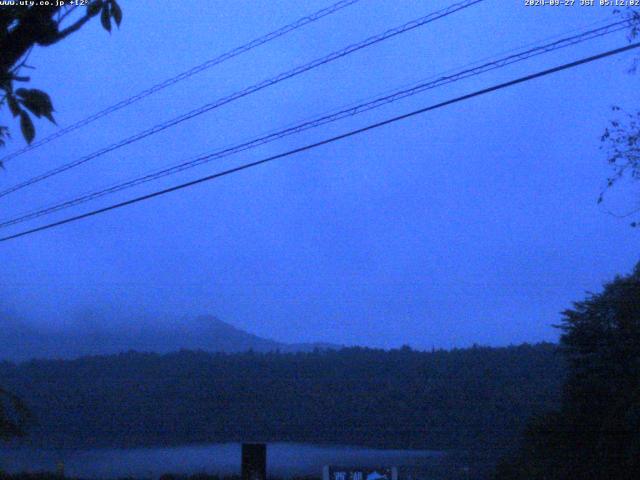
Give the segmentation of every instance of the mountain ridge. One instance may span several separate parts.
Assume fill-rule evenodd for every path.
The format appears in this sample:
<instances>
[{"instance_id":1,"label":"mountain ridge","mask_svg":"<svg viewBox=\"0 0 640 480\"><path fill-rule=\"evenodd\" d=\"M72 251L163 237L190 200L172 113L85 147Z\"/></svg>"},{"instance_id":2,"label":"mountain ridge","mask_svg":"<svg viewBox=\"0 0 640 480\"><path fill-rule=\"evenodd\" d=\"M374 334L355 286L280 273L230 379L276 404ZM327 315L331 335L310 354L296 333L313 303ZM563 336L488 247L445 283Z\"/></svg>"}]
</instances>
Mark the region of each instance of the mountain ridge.
<instances>
[{"instance_id":1,"label":"mountain ridge","mask_svg":"<svg viewBox=\"0 0 640 480\"><path fill-rule=\"evenodd\" d=\"M35 359L72 359L86 356L115 354L131 351L165 353L183 350L200 350L210 352L239 353L247 351L264 352L307 352L316 349L337 349L343 346L326 343L286 343L262 337L241 329L212 315L200 315L189 320L154 326L147 323L129 328L122 328L117 331L98 328L88 329L67 329L43 331L24 321L8 318L1 320L5 326L0 332L0 360L19 362Z\"/></svg>"}]
</instances>

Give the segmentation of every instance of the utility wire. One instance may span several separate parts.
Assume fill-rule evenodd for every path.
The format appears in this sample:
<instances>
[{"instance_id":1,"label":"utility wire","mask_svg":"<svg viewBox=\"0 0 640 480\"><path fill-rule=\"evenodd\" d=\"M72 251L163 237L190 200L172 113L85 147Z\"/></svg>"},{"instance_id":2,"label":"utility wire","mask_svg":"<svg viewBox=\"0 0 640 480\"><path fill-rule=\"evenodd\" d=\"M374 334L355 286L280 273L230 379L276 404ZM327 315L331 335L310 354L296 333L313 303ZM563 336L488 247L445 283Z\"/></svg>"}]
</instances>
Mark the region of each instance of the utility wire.
<instances>
[{"instance_id":1,"label":"utility wire","mask_svg":"<svg viewBox=\"0 0 640 480\"><path fill-rule=\"evenodd\" d=\"M155 171L134 179L84 194L80 196L23 214L13 218L0 221L0 228L4 228L81 204L95 199L167 176L222 158L272 142L279 139L365 112L419 93L510 65L543 54L574 45L628 28L630 21L624 20L540 46L449 75L438 77L434 80L417 84L378 98L271 133L252 140L189 160L170 167Z\"/></svg>"},{"instance_id":2,"label":"utility wire","mask_svg":"<svg viewBox=\"0 0 640 480\"><path fill-rule=\"evenodd\" d=\"M360 1L361 0L342 0L334 4L289 24L207 61L138 93L77 122L59 130L48 136L25 147L0 158L0 164L24 154L108 115L177 83L262 45L278 38Z\"/></svg>"},{"instance_id":3,"label":"utility wire","mask_svg":"<svg viewBox=\"0 0 640 480\"><path fill-rule=\"evenodd\" d=\"M321 58L298 67L203 106L106 147L81 158L53 169L8 188L0 192L0 197L2 197L78 166L127 145L131 144L140 140L241 98L323 65L331 62L367 47L412 30L467 8L485 0L466 0L454 4L446 8L371 37Z\"/></svg>"},{"instance_id":4,"label":"utility wire","mask_svg":"<svg viewBox=\"0 0 640 480\"><path fill-rule=\"evenodd\" d=\"M175 186L161 190L125 201L38 227L0 238L0 242L3 242L35 233L73 222L160 196L219 178L283 158L314 149L321 146L332 143L428 112L513 86L615 55L640 47L640 41L632 44L541 71L483 89L391 118L329 138L256 161L226 170Z\"/></svg>"}]
</instances>

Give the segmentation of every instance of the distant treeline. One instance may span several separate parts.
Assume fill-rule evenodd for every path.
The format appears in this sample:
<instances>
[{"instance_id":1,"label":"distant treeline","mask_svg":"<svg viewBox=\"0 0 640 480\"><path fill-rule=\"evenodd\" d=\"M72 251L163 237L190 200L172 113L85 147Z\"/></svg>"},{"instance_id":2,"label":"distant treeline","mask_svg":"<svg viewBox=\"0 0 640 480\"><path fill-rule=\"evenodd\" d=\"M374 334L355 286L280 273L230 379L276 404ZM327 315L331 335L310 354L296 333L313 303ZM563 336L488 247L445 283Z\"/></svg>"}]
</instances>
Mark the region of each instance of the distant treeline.
<instances>
[{"instance_id":1,"label":"distant treeline","mask_svg":"<svg viewBox=\"0 0 640 480\"><path fill-rule=\"evenodd\" d=\"M495 448L513 445L529 417L557 407L565 369L555 344L540 344L501 348L478 347L448 351L419 352L406 348L388 351L362 348L295 353L253 353L227 354L186 351L162 355L136 352L63 361L34 361L18 364L0 362L0 385L22 396L35 417L25 442L41 446L60 447L177 445L190 443L249 440L322 442L389 447L440 449L473 448Z\"/></svg>"}]
</instances>

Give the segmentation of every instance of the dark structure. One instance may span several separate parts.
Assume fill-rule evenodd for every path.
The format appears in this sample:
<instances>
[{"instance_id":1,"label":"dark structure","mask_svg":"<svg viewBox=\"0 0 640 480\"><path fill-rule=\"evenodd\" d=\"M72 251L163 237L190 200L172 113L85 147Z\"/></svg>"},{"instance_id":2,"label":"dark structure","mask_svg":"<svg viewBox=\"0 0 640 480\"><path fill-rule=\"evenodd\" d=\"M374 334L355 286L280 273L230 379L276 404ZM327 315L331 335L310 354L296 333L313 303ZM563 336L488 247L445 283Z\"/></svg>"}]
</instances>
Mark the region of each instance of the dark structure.
<instances>
[{"instance_id":1,"label":"dark structure","mask_svg":"<svg viewBox=\"0 0 640 480\"><path fill-rule=\"evenodd\" d=\"M262 443L243 443L241 456L242 460L241 475L242 480L266 480L266 444Z\"/></svg>"}]
</instances>

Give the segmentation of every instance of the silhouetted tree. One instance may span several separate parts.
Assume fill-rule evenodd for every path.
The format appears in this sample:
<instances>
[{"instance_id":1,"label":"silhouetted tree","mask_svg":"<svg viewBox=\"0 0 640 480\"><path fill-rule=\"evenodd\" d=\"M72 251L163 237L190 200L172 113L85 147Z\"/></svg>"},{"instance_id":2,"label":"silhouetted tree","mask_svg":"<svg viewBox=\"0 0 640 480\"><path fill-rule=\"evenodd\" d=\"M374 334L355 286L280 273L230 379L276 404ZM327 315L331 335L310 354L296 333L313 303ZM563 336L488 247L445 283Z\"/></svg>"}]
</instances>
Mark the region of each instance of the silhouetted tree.
<instances>
[{"instance_id":1,"label":"silhouetted tree","mask_svg":"<svg viewBox=\"0 0 640 480\"><path fill-rule=\"evenodd\" d=\"M18 118L22 134L27 142L31 143L35 136L35 128L31 115L54 122L53 113L54 109L49 95L40 90L32 88L16 88L16 84L29 82L29 77L20 74L21 69L28 67L26 62L30 52L35 46L49 46L59 42L78 30L94 17L99 15L103 27L110 32L112 19L119 27L122 17L122 12L116 0L92 0L82 7L68 3L52 1L45 4L22 2L18 2L14 5L5 5L0 7L0 95L0 107L6 105L14 118ZM18 398L4 390L0 389L0 439L22 434L22 422L26 412L23 405ZM5 140L9 134L9 126L0 125L0 146L4 146ZM76 11L83 13L76 17Z\"/></svg>"},{"instance_id":2,"label":"silhouetted tree","mask_svg":"<svg viewBox=\"0 0 640 480\"><path fill-rule=\"evenodd\" d=\"M15 88L17 83L29 82L29 77L20 74L22 68L27 67L26 62L30 52L36 46L49 46L59 42L78 30L94 17L99 15L103 27L110 32L112 19L119 27L122 17L122 12L116 0L90 0L87 5L81 7L67 3L52 1L42 5L37 2L33 5L23 2L0 7L0 90L2 94L0 106L7 104L12 116L19 119L22 133L27 142L31 143L35 136L35 129L31 116L43 117L53 122L53 105L48 95L41 90L30 88ZM0 146L4 145L9 132L7 125L1 125L0 130ZM82 10L81 16L76 15Z\"/></svg>"},{"instance_id":3,"label":"silhouetted tree","mask_svg":"<svg viewBox=\"0 0 640 480\"><path fill-rule=\"evenodd\" d=\"M498 477L504 479L595 479L632 480L640 470L640 262L630 275L617 278L605 286L600 294L592 294L563 313L561 346L568 363L568 374L559 411L548 414L532 421L525 435L522 452L514 459L501 467Z\"/></svg>"},{"instance_id":4,"label":"silhouetted tree","mask_svg":"<svg viewBox=\"0 0 640 480\"><path fill-rule=\"evenodd\" d=\"M640 110L633 112L626 111L619 106L613 106L612 109L616 116L605 130L601 138L603 148L607 150L608 162L612 169L612 173L607 179L606 186L598 198L599 203L603 201L605 192L625 176L635 181L640 180ZM630 23L630 28L628 36L629 41L637 41L640 36L640 10L629 7L625 10L617 10L616 13L625 17ZM627 217L634 215L640 211L640 207L621 215ZM636 73L639 59L637 57L631 69L631 73ZM638 222L633 222L631 226L638 226Z\"/></svg>"},{"instance_id":5,"label":"silhouetted tree","mask_svg":"<svg viewBox=\"0 0 640 480\"><path fill-rule=\"evenodd\" d=\"M565 412L576 426L587 426L580 429L583 459L582 465L592 465L594 471L601 470L600 478L621 478L633 465L640 466L640 263L631 275L617 278L606 286L603 292L589 297L564 313L561 341L569 361L570 375L565 388Z\"/></svg>"},{"instance_id":6,"label":"silhouetted tree","mask_svg":"<svg viewBox=\"0 0 640 480\"><path fill-rule=\"evenodd\" d=\"M24 435L24 428L30 416L29 412L23 402L15 395L1 388L0 389L0 440L7 440Z\"/></svg>"}]
</instances>

